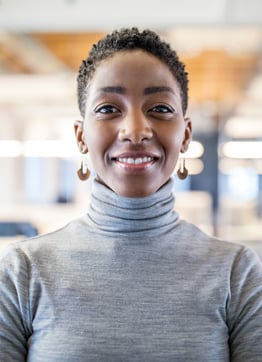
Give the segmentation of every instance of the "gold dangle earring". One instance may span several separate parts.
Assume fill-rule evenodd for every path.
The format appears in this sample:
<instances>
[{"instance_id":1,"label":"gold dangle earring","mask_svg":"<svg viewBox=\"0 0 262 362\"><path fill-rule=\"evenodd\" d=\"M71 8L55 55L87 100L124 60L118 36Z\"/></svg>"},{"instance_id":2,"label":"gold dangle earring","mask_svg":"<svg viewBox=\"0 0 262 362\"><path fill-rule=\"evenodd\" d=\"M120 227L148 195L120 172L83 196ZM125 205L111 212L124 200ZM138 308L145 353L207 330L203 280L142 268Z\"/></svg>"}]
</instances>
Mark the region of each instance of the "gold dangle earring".
<instances>
[{"instance_id":1,"label":"gold dangle earring","mask_svg":"<svg viewBox=\"0 0 262 362\"><path fill-rule=\"evenodd\" d=\"M82 154L81 166L77 172L77 174L80 180L84 181L88 179L90 176L90 170L89 170L87 165L86 154Z\"/></svg>"},{"instance_id":2,"label":"gold dangle earring","mask_svg":"<svg viewBox=\"0 0 262 362\"><path fill-rule=\"evenodd\" d=\"M181 159L180 159L179 163L180 161L179 167L177 171L178 178L182 180L186 179L186 178L188 175L188 171L185 165L185 158Z\"/></svg>"}]
</instances>

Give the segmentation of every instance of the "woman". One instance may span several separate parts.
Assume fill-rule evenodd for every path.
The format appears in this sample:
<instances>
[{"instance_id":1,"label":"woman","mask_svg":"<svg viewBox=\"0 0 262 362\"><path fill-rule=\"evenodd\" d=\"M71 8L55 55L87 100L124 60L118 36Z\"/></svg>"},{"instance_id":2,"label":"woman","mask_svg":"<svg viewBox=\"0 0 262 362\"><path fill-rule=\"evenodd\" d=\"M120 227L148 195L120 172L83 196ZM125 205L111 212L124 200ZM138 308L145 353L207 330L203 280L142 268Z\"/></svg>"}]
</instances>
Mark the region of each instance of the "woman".
<instances>
[{"instance_id":1,"label":"woman","mask_svg":"<svg viewBox=\"0 0 262 362\"><path fill-rule=\"evenodd\" d=\"M133 28L112 32L93 47L88 57L81 65L78 77L79 108L84 121L75 121L75 133L80 152L84 155L89 152L96 172L88 213L55 232L11 245L0 262L0 322L0 361L7 361L151 361L237 361L261 361L262 349L262 269L258 258L247 248L208 236L191 224L180 220L174 209L173 185L171 177L180 152L186 152L191 138L191 121L186 117L187 101L187 73L174 51L153 32ZM89 173L83 161L79 174L82 179L87 178ZM186 168L181 168L179 176L186 177Z\"/></svg>"}]
</instances>

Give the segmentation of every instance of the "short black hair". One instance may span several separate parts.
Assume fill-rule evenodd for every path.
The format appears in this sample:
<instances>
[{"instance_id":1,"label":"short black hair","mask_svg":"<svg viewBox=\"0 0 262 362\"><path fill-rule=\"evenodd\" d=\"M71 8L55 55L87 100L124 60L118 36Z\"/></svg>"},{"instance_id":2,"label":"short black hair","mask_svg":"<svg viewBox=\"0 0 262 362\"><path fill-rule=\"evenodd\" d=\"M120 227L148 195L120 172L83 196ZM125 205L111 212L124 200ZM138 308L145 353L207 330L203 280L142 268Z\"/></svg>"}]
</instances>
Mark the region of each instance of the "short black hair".
<instances>
[{"instance_id":1,"label":"short black hair","mask_svg":"<svg viewBox=\"0 0 262 362\"><path fill-rule=\"evenodd\" d=\"M103 60L111 56L120 51L139 49L143 50L155 56L168 66L178 83L180 87L181 93L183 115L186 113L188 102L188 74L185 70L185 66L183 62L181 62L175 50L171 48L170 44L160 39L160 36L153 31L147 29L140 31L135 27L116 30L106 36L93 45L87 59L83 60L79 70L77 78L78 102L79 109L83 119L85 115L86 94L87 86L93 75L98 64Z\"/></svg>"}]
</instances>

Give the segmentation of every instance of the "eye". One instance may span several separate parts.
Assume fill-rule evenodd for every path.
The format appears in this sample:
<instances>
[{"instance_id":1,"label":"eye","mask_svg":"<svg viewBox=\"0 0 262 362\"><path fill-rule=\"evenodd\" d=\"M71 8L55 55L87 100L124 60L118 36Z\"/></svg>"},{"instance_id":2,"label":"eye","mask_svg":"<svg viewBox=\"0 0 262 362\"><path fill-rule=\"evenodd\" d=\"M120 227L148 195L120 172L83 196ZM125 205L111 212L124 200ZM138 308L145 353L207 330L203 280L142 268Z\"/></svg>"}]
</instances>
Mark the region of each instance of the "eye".
<instances>
[{"instance_id":1,"label":"eye","mask_svg":"<svg viewBox=\"0 0 262 362\"><path fill-rule=\"evenodd\" d=\"M115 106L108 104L107 105L97 106L99 107L95 108L95 113L108 114L117 113L119 112L119 108L118 110Z\"/></svg>"},{"instance_id":2,"label":"eye","mask_svg":"<svg viewBox=\"0 0 262 362\"><path fill-rule=\"evenodd\" d=\"M157 105L153 107L149 110L150 112L163 113L173 113L175 112L173 108L170 106L162 104L158 104L160 105Z\"/></svg>"}]
</instances>

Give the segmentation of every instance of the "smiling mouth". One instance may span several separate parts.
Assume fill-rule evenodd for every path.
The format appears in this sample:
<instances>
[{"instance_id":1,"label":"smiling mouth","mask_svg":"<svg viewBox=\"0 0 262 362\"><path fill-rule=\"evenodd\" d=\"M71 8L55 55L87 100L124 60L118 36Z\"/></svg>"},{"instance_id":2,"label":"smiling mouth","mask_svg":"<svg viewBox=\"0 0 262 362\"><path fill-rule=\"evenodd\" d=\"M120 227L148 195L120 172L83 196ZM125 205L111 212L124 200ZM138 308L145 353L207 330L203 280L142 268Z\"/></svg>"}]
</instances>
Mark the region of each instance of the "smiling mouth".
<instances>
[{"instance_id":1,"label":"smiling mouth","mask_svg":"<svg viewBox=\"0 0 262 362\"><path fill-rule=\"evenodd\" d=\"M120 166L129 170L142 170L146 169L151 166L156 162L158 158L157 157L149 156L120 156L112 159L114 162Z\"/></svg>"},{"instance_id":2,"label":"smiling mouth","mask_svg":"<svg viewBox=\"0 0 262 362\"><path fill-rule=\"evenodd\" d=\"M129 157L120 157L115 159L116 161L121 163L133 165L139 165L149 163L155 160L154 159L153 157L139 157L135 158Z\"/></svg>"}]
</instances>

